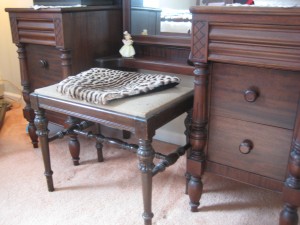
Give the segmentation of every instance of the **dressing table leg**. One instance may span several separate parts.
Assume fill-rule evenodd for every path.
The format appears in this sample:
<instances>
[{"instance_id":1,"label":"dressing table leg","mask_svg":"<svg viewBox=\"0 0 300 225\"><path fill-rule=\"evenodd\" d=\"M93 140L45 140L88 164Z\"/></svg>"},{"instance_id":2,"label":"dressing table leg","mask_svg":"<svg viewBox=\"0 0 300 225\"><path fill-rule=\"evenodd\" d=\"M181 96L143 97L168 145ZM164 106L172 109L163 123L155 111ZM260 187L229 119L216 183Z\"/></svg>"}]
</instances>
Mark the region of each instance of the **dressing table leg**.
<instances>
[{"instance_id":1,"label":"dressing table leg","mask_svg":"<svg viewBox=\"0 0 300 225\"><path fill-rule=\"evenodd\" d=\"M153 162L154 155L154 151L151 145L151 141L149 140L141 140L140 138L139 142L139 146L137 154L138 155L139 163L139 169L141 173L142 183L142 190L144 207L144 211L143 215L144 223L146 225L151 225L153 216L152 209L152 170L154 165Z\"/></svg>"},{"instance_id":2,"label":"dressing table leg","mask_svg":"<svg viewBox=\"0 0 300 225\"><path fill-rule=\"evenodd\" d=\"M78 140L77 134L72 131L69 135L70 136L69 145L68 143L70 153L73 161L73 165L75 166L79 165L80 156L79 158L80 152L80 143ZM68 126L70 127L79 123L80 121L79 119L74 117L68 116L67 121L66 119L66 124L70 125Z\"/></svg>"},{"instance_id":3,"label":"dressing table leg","mask_svg":"<svg viewBox=\"0 0 300 225\"><path fill-rule=\"evenodd\" d=\"M292 147L289 160L288 169L289 174L287 180L286 178L285 184L283 190L283 200L285 204L280 214L280 225L297 225L299 220L297 209L300 205L300 101L298 105L298 110L296 123L293 140Z\"/></svg>"},{"instance_id":4,"label":"dressing table leg","mask_svg":"<svg viewBox=\"0 0 300 225\"><path fill-rule=\"evenodd\" d=\"M186 129L184 133L186 137L186 143L190 143L190 136L192 120L192 115L193 109L190 109L187 113L187 115L184 122L185 126ZM191 178L191 176L187 171L185 174L186 181L185 194L188 194L188 184ZM187 155L187 158L190 153L190 148L187 152L186 157Z\"/></svg>"},{"instance_id":5,"label":"dressing table leg","mask_svg":"<svg viewBox=\"0 0 300 225\"><path fill-rule=\"evenodd\" d=\"M51 166L49 148L48 135L49 131L47 127L48 127L48 122L45 116L45 111L42 109L40 109L35 111L36 116L34 122L37 129L37 134L40 140L41 149L42 153L45 170L44 174L46 177L48 187L48 191L52 192L54 189L52 176L53 172L51 169Z\"/></svg>"},{"instance_id":6,"label":"dressing table leg","mask_svg":"<svg viewBox=\"0 0 300 225\"><path fill-rule=\"evenodd\" d=\"M21 83L23 87L23 92L22 90L23 98L26 104L23 110L23 113L24 117L28 122L28 133L32 142L34 148L38 148L38 137L36 134L36 128L34 125L34 112L31 106L29 94L30 94L30 83L27 66L27 62L25 46L25 45L21 43L17 44L18 49L17 51L20 65L21 79Z\"/></svg>"},{"instance_id":7,"label":"dressing table leg","mask_svg":"<svg viewBox=\"0 0 300 225\"><path fill-rule=\"evenodd\" d=\"M190 198L190 202L191 212L197 212L198 210L199 205L200 205L199 201L201 197L203 188L203 184L201 180L201 177L197 177L191 176L191 177L188 184L188 194Z\"/></svg>"},{"instance_id":8,"label":"dressing table leg","mask_svg":"<svg viewBox=\"0 0 300 225\"><path fill-rule=\"evenodd\" d=\"M208 95L208 79L209 73L208 66L206 63L202 63L194 62L195 68L194 73L195 77L194 82L194 100L192 120L190 136L191 150L188 155L187 162L187 172L190 176L187 189L190 199L191 212L198 212L199 201L201 197L203 189L203 185L201 180L204 172L205 166L205 149L207 141L207 128L208 116L207 112L208 102L207 103Z\"/></svg>"}]
</instances>

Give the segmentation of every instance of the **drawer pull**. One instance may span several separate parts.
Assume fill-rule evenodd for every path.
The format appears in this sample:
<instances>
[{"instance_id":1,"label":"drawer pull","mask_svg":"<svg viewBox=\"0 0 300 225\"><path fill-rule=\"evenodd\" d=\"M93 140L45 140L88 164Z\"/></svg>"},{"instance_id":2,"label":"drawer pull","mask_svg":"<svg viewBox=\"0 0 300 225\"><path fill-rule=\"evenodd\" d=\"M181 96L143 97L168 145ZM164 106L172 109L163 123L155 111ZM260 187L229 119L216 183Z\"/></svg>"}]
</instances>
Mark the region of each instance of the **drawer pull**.
<instances>
[{"instance_id":1,"label":"drawer pull","mask_svg":"<svg viewBox=\"0 0 300 225\"><path fill-rule=\"evenodd\" d=\"M48 66L48 62L45 60L40 59L42 60L39 61L42 68L47 68Z\"/></svg>"},{"instance_id":2,"label":"drawer pull","mask_svg":"<svg viewBox=\"0 0 300 225\"><path fill-rule=\"evenodd\" d=\"M253 149L253 145L252 141L248 140L244 140L240 145L239 147L239 151L243 154L247 154L251 152L250 151Z\"/></svg>"},{"instance_id":3,"label":"drawer pull","mask_svg":"<svg viewBox=\"0 0 300 225\"><path fill-rule=\"evenodd\" d=\"M258 91L253 89L247 89L249 90L245 90L244 93L244 99L248 102L255 102L259 95Z\"/></svg>"}]
</instances>

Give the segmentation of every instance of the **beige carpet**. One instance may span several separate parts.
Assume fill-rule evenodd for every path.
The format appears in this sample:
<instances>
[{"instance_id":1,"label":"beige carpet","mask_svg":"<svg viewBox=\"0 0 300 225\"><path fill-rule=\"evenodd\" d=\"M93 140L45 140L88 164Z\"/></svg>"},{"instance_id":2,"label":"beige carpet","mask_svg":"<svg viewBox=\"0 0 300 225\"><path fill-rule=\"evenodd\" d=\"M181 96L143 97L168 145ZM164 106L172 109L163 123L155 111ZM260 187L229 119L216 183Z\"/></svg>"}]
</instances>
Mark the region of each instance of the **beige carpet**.
<instances>
[{"instance_id":1,"label":"beige carpet","mask_svg":"<svg viewBox=\"0 0 300 225\"><path fill-rule=\"evenodd\" d=\"M76 167L72 165L65 140L61 140L51 143L52 167L54 174L54 183L56 191L51 193L47 191L40 149L32 149L28 136L25 132L26 121L22 118L22 111L20 107L7 112L3 127L0 132L0 225L122 225L130 225L143 224L141 216L142 210L142 202L139 173L137 169L137 161L134 154L106 146L104 153L105 163L96 163L96 153L93 142L89 142L83 138L81 144L82 148L81 155L81 165ZM158 174L154 179L153 199L154 225L194 225L198 224L205 225L271 225L278 224L278 215L281 209L281 198L280 194L260 189L232 181L210 174L204 175L204 193L201 200L201 206L198 213L189 212L188 196L184 194L185 180L184 176L185 170L185 157L182 157L177 164L169 168L163 173ZM154 147L170 149L176 147L169 144L154 142Z\"/></svg>"}]
</instances>

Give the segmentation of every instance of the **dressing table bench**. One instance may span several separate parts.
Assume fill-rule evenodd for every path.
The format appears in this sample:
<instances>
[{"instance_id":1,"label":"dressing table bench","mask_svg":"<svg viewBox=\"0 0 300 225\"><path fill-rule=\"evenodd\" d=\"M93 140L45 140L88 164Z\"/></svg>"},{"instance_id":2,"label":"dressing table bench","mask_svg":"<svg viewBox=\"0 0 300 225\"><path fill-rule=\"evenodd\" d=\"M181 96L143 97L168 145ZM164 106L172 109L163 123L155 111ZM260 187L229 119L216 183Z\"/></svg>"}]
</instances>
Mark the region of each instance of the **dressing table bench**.
<instances>
[{"instance_id":1,"label":"dressing table bench","mask_svg":"<svg viewBox=\"0 0 300 225\"><path fill-rule=\"evenodd\" d=\"M256 186L276 191L282 192L284 205L280 218L280 225L298 225L297 209L300 205L300 103L299 99L300 89L300 8L228 7L193 7L189 10L193 13L192 48L190 59L195 65L195 94L191 139L192 149L187 160L187 173L191 176L188 185L188 192L191 202L191 210L197 212L203 186L201 179L202 175L206 171Z\"/></svg>"},{"instance_id":2,"label":"dressing table bench","mask_svg":"<svg viewBox=\"0 0 300 225\"><path fill-rule=\"evenodd\" d=\"M79 155L80 145L77 139L77 135L82 135L95 140L95 145L97 150L99 163L103 161L102 150L103 144L107 143L116 145L122 149L131 151L137 154L139 161L138 165L141 175L144 209L143 216L145 225L151 225L153 216L151 198L152 200L152 178L158 173L164 171L166 167L170 166L175 163L180 156L184 155L190 146L188 139L186 144L165 156L159 152L155 152L151 145L153 137L157 129L186 112L187 112L186 127L186 135L189 135L190 114L193 103L193 92L192 77L186 76L180 76L181 81L177 86L164 90L137 96L131 96L127 98L114 100L106 105L89 103L85 101L70 97L57 92L57 84L37 89L30 95L32 107L35 111L35 124L40 141L43 158L48 189L50 191L54 191L54 187L50 159L50 142L68 135L74 140L71 146L74 155ZM130 144L114 138L106 137L99 132L95 132L84 130L94 124L94 123L117 129L129 131L138 139L138 144ZM57 112L69 116L73 122L69 127L60 131L56 134L51 136L49 134L47 117L45 115L45 111ZM155 165L153 161L154 157L162 160ZM86 78L84 80L84 86L87 87ZM89 90L89 95L94 91ZM145 83L148 80L143 78Z\"/></svg>"}]
</instances>

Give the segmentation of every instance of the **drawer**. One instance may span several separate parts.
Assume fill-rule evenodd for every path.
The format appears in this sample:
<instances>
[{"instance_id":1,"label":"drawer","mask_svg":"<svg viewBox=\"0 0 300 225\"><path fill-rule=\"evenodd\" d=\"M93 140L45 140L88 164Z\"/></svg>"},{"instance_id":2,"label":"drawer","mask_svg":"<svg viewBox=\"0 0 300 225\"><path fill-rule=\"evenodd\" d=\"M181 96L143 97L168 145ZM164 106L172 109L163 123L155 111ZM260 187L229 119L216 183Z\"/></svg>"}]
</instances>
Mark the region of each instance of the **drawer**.
<instances>
[{"instance_id":1,"label":"drawer","mask_svg":"<svg viewBox=\"0 0 300 225\"><path fill-rule=\"evenodd\" d=\"M288 161L292 138L292 131L287 129L278 128L254 123L217 116L213 116L210 118L209 129L208 153L207 154L208 160L225 165L254 173L281 181L285 180Z\"/></svg>"},{"instance_id":2,"label":"drawer","mask_svg":"<svg viewBox=\"0 0 300 225\"><path fill-rule=\"evenodd\" d=\"M215 63L212 68L211 83L211 109L210 113L214 115L221 115L226 117L233 118L265 124L289 129L293 129L296 114L297 104L299 98L300 76L299 72L268 69L219 63Z\"/></svg>"},{"instance_id":3,"label":"drawer","mask_svg":"<svg viewBox=\"0 0 300 225\"><path fill-rule=\"evenodd\" d=\"M52 46L48 46L28 44L26 47L26 53L28 69L28 74L30 82L30 88L32 92L35 88L39 88L57 83L63 79L61 61L60 56L61 54L59 50Z\"/></svg>"},{"instance_id":4,"label":"drawer","mask_svg":"<svg viewBox=\"0 0 300 225\"><path fill-rule=\"evenodd\" d=\"M32 18L20 17L16 19L16 26L19 42L24 43L30 43L48 45L55 46L56 44L55 33L55 27L53 18Z\"/></svg>"}]
</instances>

